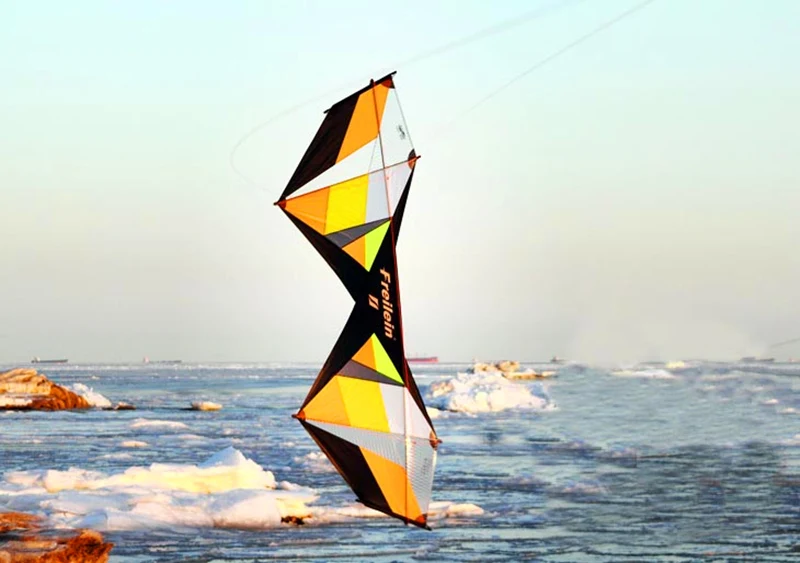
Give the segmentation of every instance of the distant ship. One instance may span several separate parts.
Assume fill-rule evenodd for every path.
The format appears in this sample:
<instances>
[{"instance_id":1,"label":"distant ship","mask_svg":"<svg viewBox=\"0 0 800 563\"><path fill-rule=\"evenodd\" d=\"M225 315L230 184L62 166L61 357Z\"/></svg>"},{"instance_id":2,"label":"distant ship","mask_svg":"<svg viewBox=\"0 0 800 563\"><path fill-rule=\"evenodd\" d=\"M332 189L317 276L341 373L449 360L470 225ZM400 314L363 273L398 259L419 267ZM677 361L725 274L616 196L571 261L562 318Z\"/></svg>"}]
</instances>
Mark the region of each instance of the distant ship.
<instances>
[{"instance_id":1,"label":"distant ship","mask_svg":"<svg viewBox=\"0 0 800 563\"><path fill-rule=\"evenodd\" d=\"M36 364L63 364L68 363L68 359L45 359L43 360L38 357L34 357L31 361L31 363Z\"/></svg>"},{"instance_id":2,"label":"distant ship","mask_svg":"<svg viewBox=\"0 0 800 563\"><path fill-rule=\"evenodd\" d=\"M420 356L418 357L408 357L407 360L410 363L438 363L439 361L438 356Z\"/></svg>"},{"instance_id":3,"label":"distant ship","mask_svg":"<svg viewBox=\"0 0 800 563\"><path fill-rule=\"evenodd\" d=\"M744 357L740 359L741 362L752 363L770 363L775 361L775 357L759 358L751 356L747 356L749 357Z\"/></svg>"},{"instance_id":4,"label":"distant ship","mask_svg":"<svg viewBox=\"0 0 800 563\"><path fill-rule=\"evenodd\" d=\"M183 360L155 360L151 361L148 357L143 357L143 363L148 364L155 364L162 365L166 364L168 365L181 364Z\"/></svg>"}]
</instances>

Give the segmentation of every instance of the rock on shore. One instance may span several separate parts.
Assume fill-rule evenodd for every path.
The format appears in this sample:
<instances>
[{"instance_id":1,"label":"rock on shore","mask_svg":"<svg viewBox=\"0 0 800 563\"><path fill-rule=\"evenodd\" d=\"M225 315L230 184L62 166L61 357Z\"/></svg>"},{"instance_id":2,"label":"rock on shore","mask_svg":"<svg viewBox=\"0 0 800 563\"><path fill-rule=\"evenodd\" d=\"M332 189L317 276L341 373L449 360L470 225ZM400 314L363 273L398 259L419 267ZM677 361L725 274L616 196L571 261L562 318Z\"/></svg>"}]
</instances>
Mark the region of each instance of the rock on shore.
<instances>
[{"instance_id":1,"label":"rock on shore","mask_svg":"<svg viewBox=\"0 0 800 563\"><path fill-rule=\"evenodd\" d=\"M42 520L29 514L10 512L0 514L0 563L106 563L114 544L109 542L105 542L101 534L93 530L56 531L44 529Z\"/></svg>"},{"instance_id":2,"label":"rock on shore","mask_svg":"<svg viewBox=\"0 0 800 563\"><path fill-rule=\"evenodd\" d=\"M5 372L0 374L0 410L48 410L48 411L91 408L90 404L86 399L67 389L54 383L34 370L21 368Z\"/></svg>"}]
</instances>

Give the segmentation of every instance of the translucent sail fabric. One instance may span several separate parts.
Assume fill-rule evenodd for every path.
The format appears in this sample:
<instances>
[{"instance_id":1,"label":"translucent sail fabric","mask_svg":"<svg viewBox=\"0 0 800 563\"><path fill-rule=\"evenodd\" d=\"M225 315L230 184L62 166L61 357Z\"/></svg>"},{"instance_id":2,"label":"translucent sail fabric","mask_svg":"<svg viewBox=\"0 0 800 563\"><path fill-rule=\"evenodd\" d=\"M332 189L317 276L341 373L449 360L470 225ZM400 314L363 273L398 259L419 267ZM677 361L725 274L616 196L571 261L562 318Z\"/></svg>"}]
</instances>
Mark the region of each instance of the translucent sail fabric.
<instances>
[{"instance_id":1,"label":"translucent sail fabric","mask_svg":"<svg viewBox=\"0 0 800 563\"><path fill-rule=\"evenodd\" d=\"M427 514L432 489L438 439L407 362L404 349L400 298L395 248L417 159L397 99L392 73L332 105L277 204L336 272L355 301L352 313L296 416L364 505L427 529ZM308 189L322 178L336 178L337 172L341 178L315 189Z\"/></svg>"}]
</instances>

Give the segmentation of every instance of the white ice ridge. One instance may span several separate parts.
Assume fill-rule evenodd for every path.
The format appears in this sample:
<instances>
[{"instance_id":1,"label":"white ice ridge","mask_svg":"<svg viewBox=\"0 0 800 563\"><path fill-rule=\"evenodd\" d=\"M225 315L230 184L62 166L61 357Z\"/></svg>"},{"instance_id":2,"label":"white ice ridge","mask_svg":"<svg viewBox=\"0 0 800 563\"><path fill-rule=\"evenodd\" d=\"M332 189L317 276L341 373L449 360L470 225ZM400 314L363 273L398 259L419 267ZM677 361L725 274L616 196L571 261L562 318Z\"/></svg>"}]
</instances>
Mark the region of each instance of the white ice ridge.
<instances>
[{"instance_id":1,"label":"white ice ridge","mask_svg":"<svg viewBox=\"0 0 800 563\"><path fill-rule=\"evenodd\" d=\"M425 399L427 405L435 409L471 413L493 412L509 409L526 409L549 410L555 407L541 383L534 383L513 381L497 373L479 373L475 374L459 373L456 377L433 383L429 387Z\"/></svg>"},{"instance_id":2,"label":"white ice ridge","mask_svg":"<svg viewBox=\"0 0 800 563\"><path fill-rule=\"evenodd\" d=\"M75 383L70 388L71 391L85 399L91 406L101 408L111 407L112 405L111 401L101 394L96 392L91 388L81 383Z\"/></svg>"},{"instance_id":3,"label":"white ice ridge","mask_svg":"<svg viewBox=\"0 0 800 563\"><path fill-rule=\"evenodd\" d=\"M198 465L154 464L148 467L132 467L122 473L107 475L99 472L75 468L66 471L44 470L8 472L0 483L0 510L13 510L37 513L48 516L54 525L77 528L87 527L105 531L182 526L211 527L260 528L280 525L283 517L308 518L312 512L306 505L319 497L313 490L286 482L277 485L273 475L235 449L228 447Z\"/></svg>"},{"instance_id":4,"label":"white ice ridge","mask_svg":"<svg viewBox=\"0 0 800 563\"><path fill-rule=\"evenodd\" d=\"M610 372L612 375L620 377L644 378L657 379L675 379L676 375L667 370L659 368L646 368L644 369L621 369Z\"/></svg>"}]
</instances>

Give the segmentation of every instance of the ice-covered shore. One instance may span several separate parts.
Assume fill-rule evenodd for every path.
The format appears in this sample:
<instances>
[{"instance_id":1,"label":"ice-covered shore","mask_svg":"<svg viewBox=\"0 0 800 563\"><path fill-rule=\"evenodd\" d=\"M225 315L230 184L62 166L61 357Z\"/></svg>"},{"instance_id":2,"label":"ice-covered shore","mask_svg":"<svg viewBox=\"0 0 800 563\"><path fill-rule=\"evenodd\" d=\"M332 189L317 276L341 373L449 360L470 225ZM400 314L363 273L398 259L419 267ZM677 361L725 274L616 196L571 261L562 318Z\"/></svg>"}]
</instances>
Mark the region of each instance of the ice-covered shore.
<instances>
[{"instance_id":1,"label":"ice-covered shore","mask_svg":"<svg viewBox=\"0 0 800 563\"><path fill-rule=\"evenodd\" d=\"M67 471L43 470L8 472L0 483L0 507L48 516L55 525L73 528L90 528L104 531L183 526L198 527L230 527L243 528L276 526L286 517L306 518L311 514L306 504L318 498L314 491L288 483L277 484L272 472L266 470L230 446L197 465L153 464L148 467L132 467L121 473L109 475L85 469L71 468Z\"/></svg>"},{"instance_id":2,"label":"ice-covered shore","mask_svg":"<svg viewBox=\"0 0 800 563\"><path fill-rule=\"evenodd\" d=\"M354 518L387 517L358 504L338 507L309 505L320 498L316 491L287 481L277 482L274 475L233 447L228 447L199 464L153 464L148 467L132 467L121 473L108 475L100 472L77 468L64 471L38 470L7 472L0 482L0 511L9 510L32 513L44 517L55 527L88 528L106 532L113 531L183 527L257 529L277 526L284 522L326 523ZM482 509L474 505L439 501L430 506L430 519L481 515Z\"/></svg>"}]
</instances>

